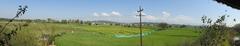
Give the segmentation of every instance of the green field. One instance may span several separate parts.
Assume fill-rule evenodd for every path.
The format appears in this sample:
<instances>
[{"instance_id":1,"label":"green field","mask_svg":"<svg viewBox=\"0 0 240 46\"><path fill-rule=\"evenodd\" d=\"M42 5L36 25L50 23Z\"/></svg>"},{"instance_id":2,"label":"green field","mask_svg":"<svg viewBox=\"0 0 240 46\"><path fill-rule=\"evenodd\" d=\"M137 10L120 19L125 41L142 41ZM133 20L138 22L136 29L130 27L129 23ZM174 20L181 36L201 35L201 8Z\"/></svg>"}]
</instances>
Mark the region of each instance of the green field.
<instances>
[{"instance_id":1,"label":"green field","mask_svg":"<svg viewBox=\"0 0 240 46\"><path fill-rule=\"evenodd\" d=\"M116 37L116 35L124 35L128 36L133 35L138 35L139 29L140 28L132 27L115 26L105 25L89 25L71 24L65 24L47 23L31 23L30 26L24 28L24 31L21 31L17 37L28 36L33 36L37 38L41 37L41 34L51 34L49 33L56 34L61 32L65 32L66 34L56 38L55 42L56 46L139 46L139 38L138 36L128 37ZM143 36L145 37L143 39L144 46L179 46L185 43L191 43L195 41L199 35L199 33L197 33L196 29L192 28L169 28L165 30L160 30L160 31L150 27L146 28L143 28L144 32L148 32L148 34ZM33 43L28 43L30 44L34 44L41 45L41 43L37 43L40 41L32 39L32 41ZM13 42L14 45L19 45L23 43L17 43L23 41L17 41ZM27 35L30 34L32 35ZM34 43L35 41L36 43Z\"/></svg>"}]
</instances>

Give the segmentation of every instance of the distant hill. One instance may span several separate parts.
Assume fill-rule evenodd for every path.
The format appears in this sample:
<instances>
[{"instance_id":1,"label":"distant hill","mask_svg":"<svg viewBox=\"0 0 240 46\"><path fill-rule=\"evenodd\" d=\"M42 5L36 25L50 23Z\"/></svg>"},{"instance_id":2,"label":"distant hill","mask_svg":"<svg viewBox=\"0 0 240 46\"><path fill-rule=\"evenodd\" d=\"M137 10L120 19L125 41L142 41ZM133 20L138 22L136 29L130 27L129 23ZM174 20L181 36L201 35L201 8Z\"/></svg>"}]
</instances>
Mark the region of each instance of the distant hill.
<instances>
[{"instance_id":1,"label":"distant hill","mask_svg":"<svg viewBox=\"0 0 240 46\"><path fill-rule=\"evenodd\" d=\"M119 22L110 21L104 20L97 20L95 21L91 21L89 22L96 23L115 23L116 24L117 23L122 24Z\"/></svg>"},{"instance_id":2,"label":"distant hill","mask_svg":"<svg viewBox=\"0 0 240 46\"><path fill-rule=\"evenodd\" d=\"M154 22L142 22L142 24L158 24L160 23ZM133 24L139 24L139 22L134 22L136 23L130 23Z\"/></svg>"}]
</instances>

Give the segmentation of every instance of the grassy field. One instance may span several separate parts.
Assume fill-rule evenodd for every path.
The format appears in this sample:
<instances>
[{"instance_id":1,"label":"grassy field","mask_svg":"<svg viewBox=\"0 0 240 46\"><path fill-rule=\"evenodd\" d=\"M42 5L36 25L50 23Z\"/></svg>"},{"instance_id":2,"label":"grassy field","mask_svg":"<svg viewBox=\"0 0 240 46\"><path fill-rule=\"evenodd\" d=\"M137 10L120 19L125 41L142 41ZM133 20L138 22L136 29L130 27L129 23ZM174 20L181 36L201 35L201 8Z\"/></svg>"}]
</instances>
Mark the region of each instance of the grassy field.
<instances>
[{"instance_id":1,"label":"grassy field","mask_svg":"<svg viewBox=\"0 0 240 46\"><path fill-rule=\"evenodd\" d=\"M139 28L131 27L116 26L104 25L91 25L93 26L88 25L70 24L64 24L46 23L31 23L30 26L24 28L24 31L21 31L17 37L28 36L32 36L28 38L23 38L24 40L28 39L32 40L32 42L27 44L32 45L40 45L43 43L37 43L41 41L37 40L35 40L42 36L40 35L42 34L46 34L50 33L54 34L62 32L66 32L67 33L60 37L57 37L55 43L58 46L139 46L139 37L125 37L119 38L114 36L118 34L127 35L137 35L139 31ZM196 30L192 28L170 28L165 30L157 31L154 29L147 27L149 28L143 28L144 32L152 32L147 35L144 35L143 41L144 45L145 46L179 46L183 44L184 43L190 43L197 39L197 38L199 35L200 34L196 33ZM21 41L23 39L15 39L12 44L17 45L25 44L23 43L27 41ZM20 41L16 41L16 40L20 40ZM29 45L25 45L23 46L27 46ZM32 35L29 35L30 34Z\"/></svg>"},{"instance_id":2,"label":"grassy field","mask_svg":"<svg viewBox=\"0 0 240 46\"><path fill-rule=\"evenodd\" d=\"M72 30L73 32L65 34L64 36L57 38L56 43L57 46L138 46L139 44L139 37L135 37L119 38L114 37L114 35L119 34L125 34L127 35L138 34L139 30L139 28L132 28L117 26L112 26L100 25L96 26L82 25L61 25L64 27L72 28ZM190 43L198 37L198 33L195 33L194 29L188 28L170 28L170 29L159 31L155 31L148 35L144 36L143 41L145 46L178 46L182 44L184 43L182 42L190 42ZM145 28L144 31L145 32L151 31L155 29L151 29Z\"/></svg>"}]
</instances>

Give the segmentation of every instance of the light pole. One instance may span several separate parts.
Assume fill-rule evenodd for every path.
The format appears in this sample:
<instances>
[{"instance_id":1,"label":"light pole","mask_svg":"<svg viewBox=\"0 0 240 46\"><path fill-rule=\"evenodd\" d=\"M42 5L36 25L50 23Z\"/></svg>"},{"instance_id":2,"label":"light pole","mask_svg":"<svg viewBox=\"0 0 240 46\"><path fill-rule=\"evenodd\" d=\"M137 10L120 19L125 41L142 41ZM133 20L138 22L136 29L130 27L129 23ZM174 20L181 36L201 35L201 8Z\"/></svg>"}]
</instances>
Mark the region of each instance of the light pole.
<instances>
[{"instance_id":1,"label":"light pole","mask_svg":"<svg viewBox=\"0 0 240 46\"><path fill-rule=\"evenodd\" d=\"M140 22L139 27L140 25L139 29L140 27L140 46L143 46L143 41L142 28L142 16L145 16L143 15L142 14L143 10L144 9L140 7L142 6L139 6L139 10L137 11L139 14L140 15L136 15L140 17L139 20L140 18L139 24Z\"/></svg>"}]
</instances>

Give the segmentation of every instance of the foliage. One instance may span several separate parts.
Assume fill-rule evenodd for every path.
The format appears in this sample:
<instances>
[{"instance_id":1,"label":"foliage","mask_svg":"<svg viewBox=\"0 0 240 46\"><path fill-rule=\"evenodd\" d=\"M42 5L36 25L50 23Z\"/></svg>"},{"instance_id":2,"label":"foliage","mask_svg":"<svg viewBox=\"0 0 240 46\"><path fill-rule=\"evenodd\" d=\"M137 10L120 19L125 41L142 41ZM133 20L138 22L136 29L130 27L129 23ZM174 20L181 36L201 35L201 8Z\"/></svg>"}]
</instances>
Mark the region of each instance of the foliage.
<instances>
[{"instance_id":1,"label":"foliage","mask_svg":"<svg viewBox=\"0 0 240 46\"><path fill-rule=\"evenodd\" d=\"M236 24L235 26L234 24L233 30L234 30L238 32L240 32L240 24Z\"/></svg>"},{"instance_id":2,"label":"foliage","mask_svg":"<svg viewBox=\"0 0 240 46\"><path fill-rule=\"evenodd\" d=\"M186 25L180 25L180 28L182 28L186 27Z\"/></svg>"},{"instance_id":3,"label":"foliage","mask_svg":"<svg viewBox=\"0 0 240 46\"><path fill-rule=\"evenodd\" d=\"M203 46L230 46L231 42L230 31L231 33L230 27L229 29L226 25L226 23L224 23L226 16L229 17L226 15L222 15L224 16L220 16L220 18L219 18L215 21L214 22L209 18L206 17L208 16L203 16L202 18L202 22L207 25L204 25L204 31L203 29L202 34L200 38L200 45Z\"/></svg>"},{"instance_id":4,"label":"foliage","mask_svg":"<svg viewBox=\"0 0 240 46\"><path fill-rule=\"evenodd\" d=\"M22 7L22 5L20 5L17 12L16 16L9 20L5 25L1 26L0 30L1 28L0 33L0 46L11 46L10 41L12 38L12 37L16 36L17 32L21 30L21 28L28 25L29 23L30 22L23 24L25 25L18 24L20 25L15 25L11 28L8 28L8 25L16 19L14 18L18 18L18 17L23 15L24 13L25 15L25 11L26 12L28 7L26 6Z\"/></svg>"},{"instance_id":5,"label":"foliage","mask_svg":"<svg viewBox=\"0 0 240 46\"><path fill-rule=\"evenodd\" d=\"M164 29L168 28L168 24L166 23L159 23L158 26L160 29Z\"/></svg>"}]
</instances>

